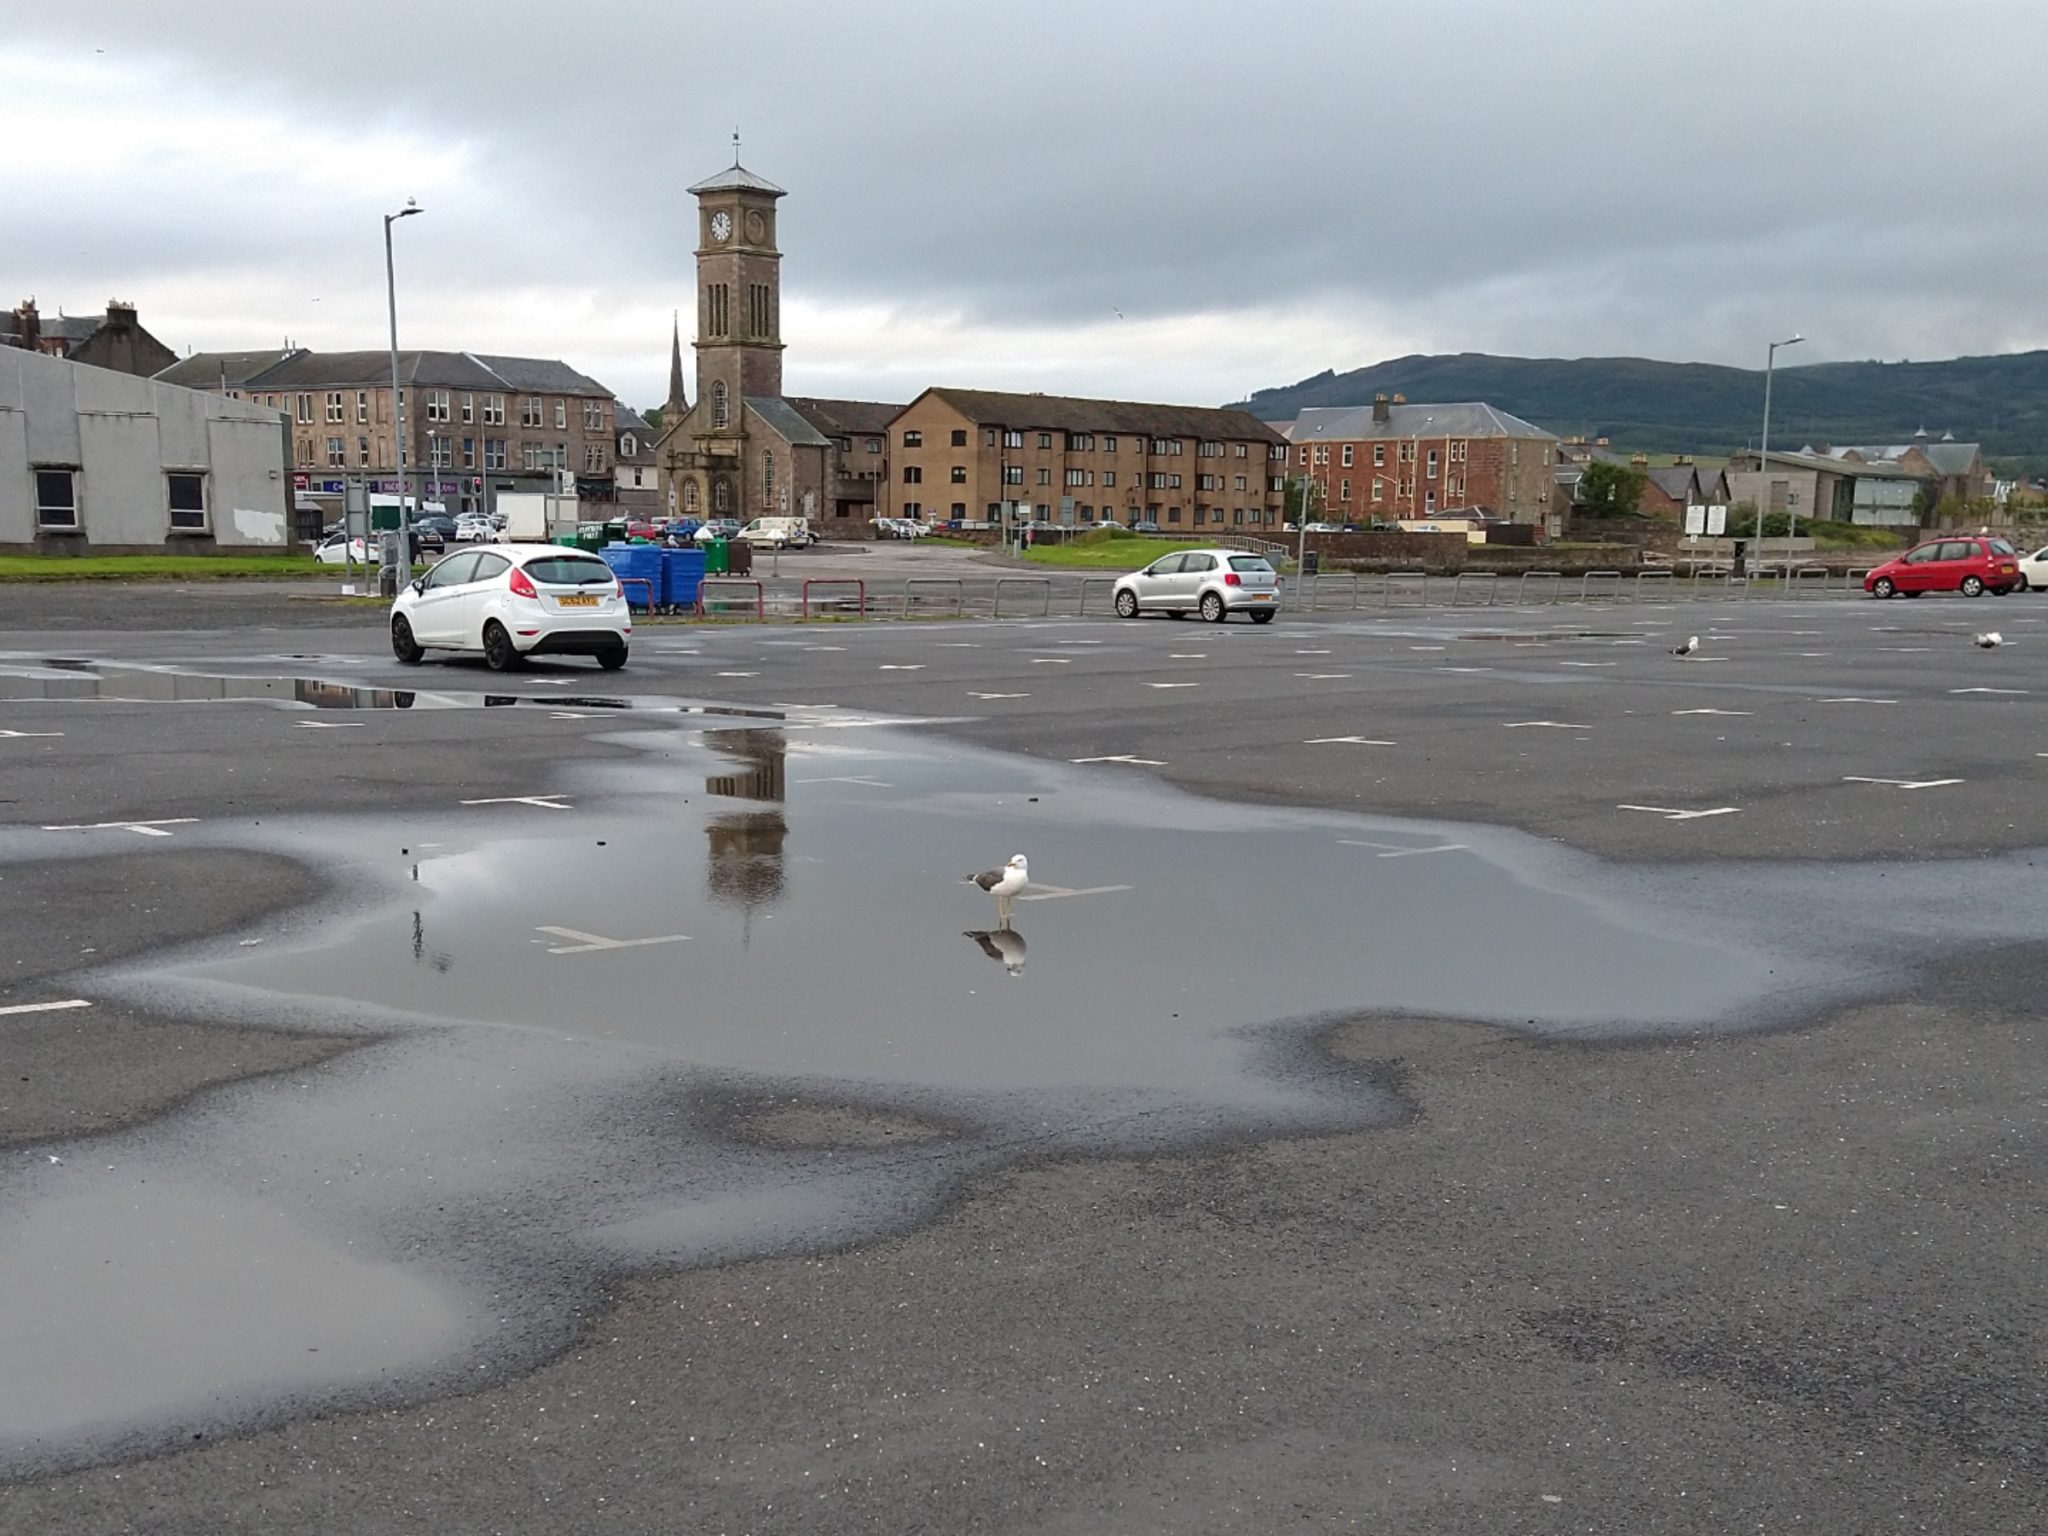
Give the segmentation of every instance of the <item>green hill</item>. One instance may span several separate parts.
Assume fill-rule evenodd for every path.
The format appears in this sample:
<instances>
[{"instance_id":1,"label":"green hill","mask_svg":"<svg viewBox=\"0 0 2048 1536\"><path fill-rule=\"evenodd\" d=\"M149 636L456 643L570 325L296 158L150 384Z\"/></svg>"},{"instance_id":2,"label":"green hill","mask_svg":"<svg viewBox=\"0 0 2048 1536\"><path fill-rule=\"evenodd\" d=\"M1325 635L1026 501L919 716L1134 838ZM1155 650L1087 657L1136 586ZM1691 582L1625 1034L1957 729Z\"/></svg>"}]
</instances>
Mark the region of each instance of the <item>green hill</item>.
<instances>
[{"instance_id":1,"label":"green hill","mask_svg":"<svg viewBox=\"0 0 2048 1536\"><path fill-rule=\"evenodd\" d=\"M1713 454L1754 446L1762 420L1763 370L1629 358L1535 359L1459 354L1405 357L1340 374L1328 371L1293 385L1259 391L1239 405L1267 420L1289 419L1303 406L1368 405L1376 393L1403 394L1411 401L1483 400L1562 435L1606 436L1621 447ZM1833 363L1776 369L1773 386L1773 445L1901 442L1917 428L1982 443L1986 454L2013 463L2048 464L2048 350L1935 362Z\"/></svg>"}]
</instances>

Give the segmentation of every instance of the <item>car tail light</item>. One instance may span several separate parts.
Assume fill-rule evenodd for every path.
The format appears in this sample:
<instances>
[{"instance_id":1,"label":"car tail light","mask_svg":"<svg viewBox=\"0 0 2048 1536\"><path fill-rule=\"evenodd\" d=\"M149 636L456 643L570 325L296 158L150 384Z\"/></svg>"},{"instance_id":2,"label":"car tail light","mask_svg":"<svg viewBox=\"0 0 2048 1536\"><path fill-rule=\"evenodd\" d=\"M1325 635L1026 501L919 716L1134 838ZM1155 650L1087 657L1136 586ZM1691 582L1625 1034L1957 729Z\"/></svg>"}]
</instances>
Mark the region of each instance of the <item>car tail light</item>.
<instances>
[{"instance_id":1,"label":"car tail light","mask_svg":"<svg viewBox=\"0 0 2048 1536\"><path fill-rule=\"evenodd\" d=\"M1241 578L1238 573L1234 572L1225 573L1224 582L1226 585L1235 587L1242 585Z\"/></svg>"},{"instance_id":2,"label":"car tail light","mask_svg":"<svg viewBox=\"0 0 2048 1536\"><path fill-rule=\"evenodd\" d=\"M526 598L538 598L538 593L532 581L524 569L515 566L512 570L508 585L510 592L514 595Z\"/></svg>"}]
</instances>

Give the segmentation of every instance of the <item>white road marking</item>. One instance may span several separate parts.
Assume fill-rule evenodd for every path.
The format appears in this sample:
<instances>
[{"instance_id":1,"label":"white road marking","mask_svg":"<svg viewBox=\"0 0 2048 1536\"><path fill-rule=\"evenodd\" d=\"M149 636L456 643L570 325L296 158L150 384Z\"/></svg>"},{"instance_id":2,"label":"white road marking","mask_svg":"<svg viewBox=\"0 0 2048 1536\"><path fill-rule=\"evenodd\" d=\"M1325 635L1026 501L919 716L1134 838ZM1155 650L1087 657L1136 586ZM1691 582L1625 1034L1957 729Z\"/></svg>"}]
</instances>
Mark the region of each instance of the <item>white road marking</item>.
<instances>
[{"instance_id":1,"label":"white road marking","mask_svg":"<svg viewBox=\"0 0 2048 1536\"><path fill-rule=\"evenodd\" d=\"M1073 658L1059 657L1035 657L1031 659L1031 664L1071 664Z\"/></svg>"},{"instance_id":2,"label":"white road marking","mask_svg":"<svg viewBox=\"0 0 2048 1536\"><path fill-rule=\"evenodd\" d=\"M93 1005L87 1000L81 999L66 1000L41 1003L0 1006L0 1016L21 1015L88 1008Z\"/></svg>"},{"instance_id":3,"label":"white road marking","mask_svg":"<svg viewBox=\"0 0 2048 1536\"><path fill-rule=\"evenodd\" d=\"M546 952L552 955L577 954L652 946L687 941L689 936L681 934L629 940L617 940L564 927L541 925L535 931L575 942L566 946L549 948Z\"/></svg>"},{"instance_id":4,"label":"white road marking","mask_svg":"<svg viewBox=\"0 0 2048 1536\"><path fill-rule=\"evenodd\" d=\"M61 732L31 732L15 730L0 730L0 739L58 738L65 734Z\"/></svg>"},{"instance_id":5,"label":"white road marking","mask_svg":"<svg viewBox=\"0 0 2048 1536\"><path fill-rule=\"evenodd\" d=\"M566 797L562 794L546 794L548 795L500 797L464 800L458 803L465 806L504 805L516 804L551 810L562 811L570 809L568 805L561 803Z\"/></svg>"},{"instance_id":6,"label":"white road marking","mask_svg":"<svg viewBox=\"0 0 2048 1536\"><path fill-rule=\"evenodd\" d=\"M117 821L94 824L45 825L41 830L54 831L95 830L127 830L144 836L165 837L174 835L162 829L170 826L194 824L200 819L187 817L142 821Z\"/></svg>"},{"instance_id":7,"label":"white road marking","mask_svg":"<svg viewBox=\"0 0 2048 1536\"><path fill-rule=\"evenodd\" d=\"M359 721L298 721L294 723L294 728L307 729L327 729L359 727L367 723Z\"/></svg>"},{"instance_id":8,"label":"white road marking","mask_svg":"<svg viewBox=\"0 0 2048 1536\"><path fill-rule=\"evenodd\" d=\"M1507 723L1503 727L1509 729L1526 728L1548 728L1578 730L1590 730L1591 726L1548 720L1537 720Z\"/></svg>"},{"instance_id":9,"label":"white road marking","mask_svg":"<svg viewBox=\"0 0 2048 1536\"><path fill-rule=\"evenodd\" d=\"M1041 901L1131 891L1131 885L1110 885L1088 888L1068 888L1051 885L1033 884L1027 888L1027 892L1014 899L1021 901Z\"/></svg>"},{"instance_id":10,"label":"white road marking","mask_svg":"<svg viewBox=\"0 0 2048 1536\"><path fill-rule=\"evenodd\" d=\"M1979 694L2024 695L2030 691L2023 689L1976 686L1975 687L1953 688L1947 691L1952 694Z\"/></svg>"},{"instance_id":11,"label":"white road marking","mask_svg":"<svg viewBox=\"0 0 2048 1536\"><path fill-rule=\"evenodd\" d=\"M823 645L806 645L801 648L807 652L843 652L846 648L841 646Z\"/></svg>"},{"instance_id":12,"label":"white road marking","mask_svg":"<svg viewBox=\"0 0 2048 1536\"><path fill-rule=\"evenodd\" d=\"M1317 655L1328 655L1333 653L1328 649L1298 649L1293 653L1300 656Z\"/></svg>"},{"instance_id":13,"label":"white road marking","mask_svg":"<svg viewBox=\"0 0 2048 1536\"><path fill-rule=\"evenodd\" d=\"M1610 662L1560 661L1559 666L1579 668L1603 668L1616 667L1618 663Z\"/></svg>"},{"instance_id":14,"label":"white road marking","mask_svg":"<svg viewBox=\"0 0 2048 1536\"><path fill-rule=\"evenodd\" d=\"M1833 653L1821 652L1816 653L1794 653L1797 657L1805 659L1821 659L1829 656Z\"/></svg>"},{"instance_id":15,"label":"white road marking","mask_svg":"<svg viewBox=\"0 0 2048 1536\"><path fill-rule=\"evenodd\" d=\"M829 777L801 778L793 782L800 784L840 783L883 788L894 787L890 783L866 776L833 776Z\"/></svg>"},{"instance_id":16,"label":"white road marking","mask_svg":"<svg viewBox=\"0 0 2048 1536\"><path fill-rule=\"evenodd\" d=\"M1396 742L1389 740L1366 738L1355 735L1347 735L1310 739L1302 743L1307 745L1324 744L1351 744L1381 746L1394 746Z\"/></svg>"},{"instance_id":17,"label":"white road marking","mask_svg":"<svg viewBox=\"0 0 2048 1536\"><path fill-rule=\"evenodd\" d=\"M1158 689L1174 689L1199 687L1200 683L1188 682L1154 682L1146 684L1149 688Z\"/></svg>"},{"instance_id":18,"label":"white road marking","mask_svg":"<svg viewBox=\"0 0 2048 1536\"><path fill-rule=\"evenodd\" d=\"M1467 845L1455 844L1434 845L1419 847L1384 844L1367 840L1339 839L1339 845L1369 848L1380 850L1375 856L1382 858L1394 858L1459 851L1467 851Z\"/></svg>"},{"instance_id":19,"label":"white road marking","mask_svg":"<svg viewBox=\"0 0 2048 1536\"><path fill-rule=\"evenodd\" d=\"M1672 711L1673 716L1719 716L1742 717L1750 716L1754 712L1726 710L1715 708L1698 708Z\"/></svg>"},{"instance_id":20,"label":"white road marking","mask_svg":"<svg viewBox=\"0 0 2048 1536\"><path fill-rule=\"evenodd\" d=\"M1447 650L1446 646L1417 645L1408 647L1412 652L1441 652Z\"/></svg>"},{"instance_id":21,"label":"white road marking","mask_svg":"<svg viewBox=\"0 0 2048 1536\"><path fill-rule=\"evenodd\" d=\"M938 642L939 648L981 648L979 642Z\"/></svg>"},{"instance_id":22,"label":"white road marking","mask_svg":"<svg viewBox=\"0 0 2048 1536\"><path fill-rule=\"evenodd\" d=\"M1435 669L1439 673L1469 674L1492 673L1495 669L1491 667L1481 666L1475 667L1453 666L1441 666Z\"/></svg>"},{"instance_id":23,"label":"white road marking","mask_svg":"<svg viewBox=\"0 0 2048 1536\"><path fill-rule=\"evenodd\" d=\"M752 671L721 671L714 675L724 678L742 678L758 676L758 672Z\"/></svg>"},{"instance_id":24,"label":"white road marking","mask_svg":"<svg viewBox=\"0 0 2048 1536\"><path fill-rule=\"evenodd\" d=\"M1892 699L1851 696L1821 698L1818 702L1826 704L1856 704L1893 705L1899 701Z\"/></svg>"},{"instance_id":25,"label":"white road marking","mask_svg":"<svg viewBox=\"0 0 2048 1536\"><path fill-rule=\"evenodd\" d=\"M982 700L998 700L1028 698L1031 694L1020 692L990 692L970 691L968 696Z\"/></svg>"},{"instance_id":26,"label":"white road marking","mask_svg":"<svg viewBox=\"0 0 2048 1536\"><path fill-rule=\"evenodd\" d=\"M1932 647L1880 647L1879 650L1883 652L1904 654L1923 653L1930 651Z\"/></svg>"},{"instance_id":27,"label":"white road marking","mask_svg":"<svg viewBox=\"0 0 2048 1536\"><path fill-rule=\"evenodd\" d=\"M1931 780L1913 781L1876 777L1854 776L1844 776L1844 782L1861 783L1898 788L1902 790L1915 790L1933 787L1943 787L1963 784L1965 780L1958 778L1947 778Z\"/></svg>"},{"instance_id":28,"label":"white road marking","mask_svg":"<svg viewBox=\"0 0 2048 1536\"><path fill-rule=\"evenodd\" d=\"M1314 680L1337 680L1348 679L1352 674L1314 673L1298 673L1294 675L1299 679Z\"/></svg>"},{"instance_id":29,"label":"white road marking","mask_svg":"<svg viewBox=\"0 0 2048 1536\"><path fill-rule=\"evenodd\" d=\"M1169 653L1169 659L1206 659L1207 653Z\"/></svg>"},{"instance_id":30,"label":"white road marking","mask_svg":"<svg viewBox=\"0 0 2048 1536\"><path fill-rule=\"evenodd\" d=\"M1679 821L1706 818L1740 813L1740 808L1726 807L1692 810L1631 804L1618 805L1616 810L1652 813L1657 814L1668 820Z\"/></svg>"},{"instance_id":31,"label":"white road marking","mask_svg":"<svg viewBox=\"0 0 2048 1536\"><path fill-rule=\"evenodd\" d=\"M1124 754L1080 758L1069 760L1076 764L1112 763L1147 766L1165 766L1163 760L1152 760Z\"/></svg>"},{"instance_id":32,"label":"white road marking","mask_svg":"<svg viewBox=\"0 0 2048 1536\"><path fill-rule=\"evenodd\" d=\"M554 720L584 720L605 717L592 714L568 711L551 711L548 718Z\"/></svg>"},{"instance_id":33,"label":"white road marking","mask_svg":"<svg viewBox=\"0 0 2048 1536\"><path fill-rule=\"evenodd\" d=\"M924 670L926 664L880 664L878 670L901 671Z\"/></svg>"}]
</instances>

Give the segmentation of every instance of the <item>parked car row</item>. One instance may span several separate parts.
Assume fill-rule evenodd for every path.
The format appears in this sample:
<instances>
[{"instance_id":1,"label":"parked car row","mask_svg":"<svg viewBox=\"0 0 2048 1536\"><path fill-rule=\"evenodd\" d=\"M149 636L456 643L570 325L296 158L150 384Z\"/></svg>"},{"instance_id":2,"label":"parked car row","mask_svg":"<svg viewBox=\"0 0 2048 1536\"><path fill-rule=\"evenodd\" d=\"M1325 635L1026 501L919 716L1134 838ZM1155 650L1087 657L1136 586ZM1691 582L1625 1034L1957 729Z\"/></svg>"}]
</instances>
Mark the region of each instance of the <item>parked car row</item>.
<instances>
[{"instance_id":1,"label":"parked car row","mask_svg":"<svg viewBox=\"0 0 2048 1536\"><path fill-rule=\"evenodd\" d=\"M915 539L929 535L933 530L932 526L916 519L889 517L878 517L872 520L876 538Z\"/></svg>"}]
</instances>

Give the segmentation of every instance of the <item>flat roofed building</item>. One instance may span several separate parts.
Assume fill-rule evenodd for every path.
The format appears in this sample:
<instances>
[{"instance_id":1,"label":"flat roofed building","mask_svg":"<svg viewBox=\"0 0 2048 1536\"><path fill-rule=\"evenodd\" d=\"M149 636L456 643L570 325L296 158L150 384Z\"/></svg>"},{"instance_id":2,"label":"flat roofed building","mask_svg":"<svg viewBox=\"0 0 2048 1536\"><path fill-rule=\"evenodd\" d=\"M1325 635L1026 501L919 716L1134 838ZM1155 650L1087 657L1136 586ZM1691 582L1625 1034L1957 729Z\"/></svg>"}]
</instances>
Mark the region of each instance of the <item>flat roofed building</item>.
<instances>
[{"instance_id":1,"label":"flat roofed building","mask_svg":"<svg viewBox=\"0 0 2048 1536\"><path fill-rule=\"evenodd\" d=\"M926 390L890 422L884 515L934 520L1001 521L1009 504L1029 504L1033 518L1073 527L1142 521L1191 534L1226 530L1277 535L1283 520L1286 441L1279 432L1240 410L939 387Z\"/></svg>"},{"instance_id":2,"label":"flat roofed building","mask_svg":"<svg viewBox=\"0 0 2048 1536\"><path fill-rule=\"evenodd\" d=\"M1559 521L1553 501L1559 437L1483 402L1412 404L1399 396L1378 396L1371 406L1303 409L1291 427L1289 473L1310 479L1321 517L1340 522L1394 522L1481 506L1510 522L1539 524L1556 533Z\"/></svg>"}]
</instances>

